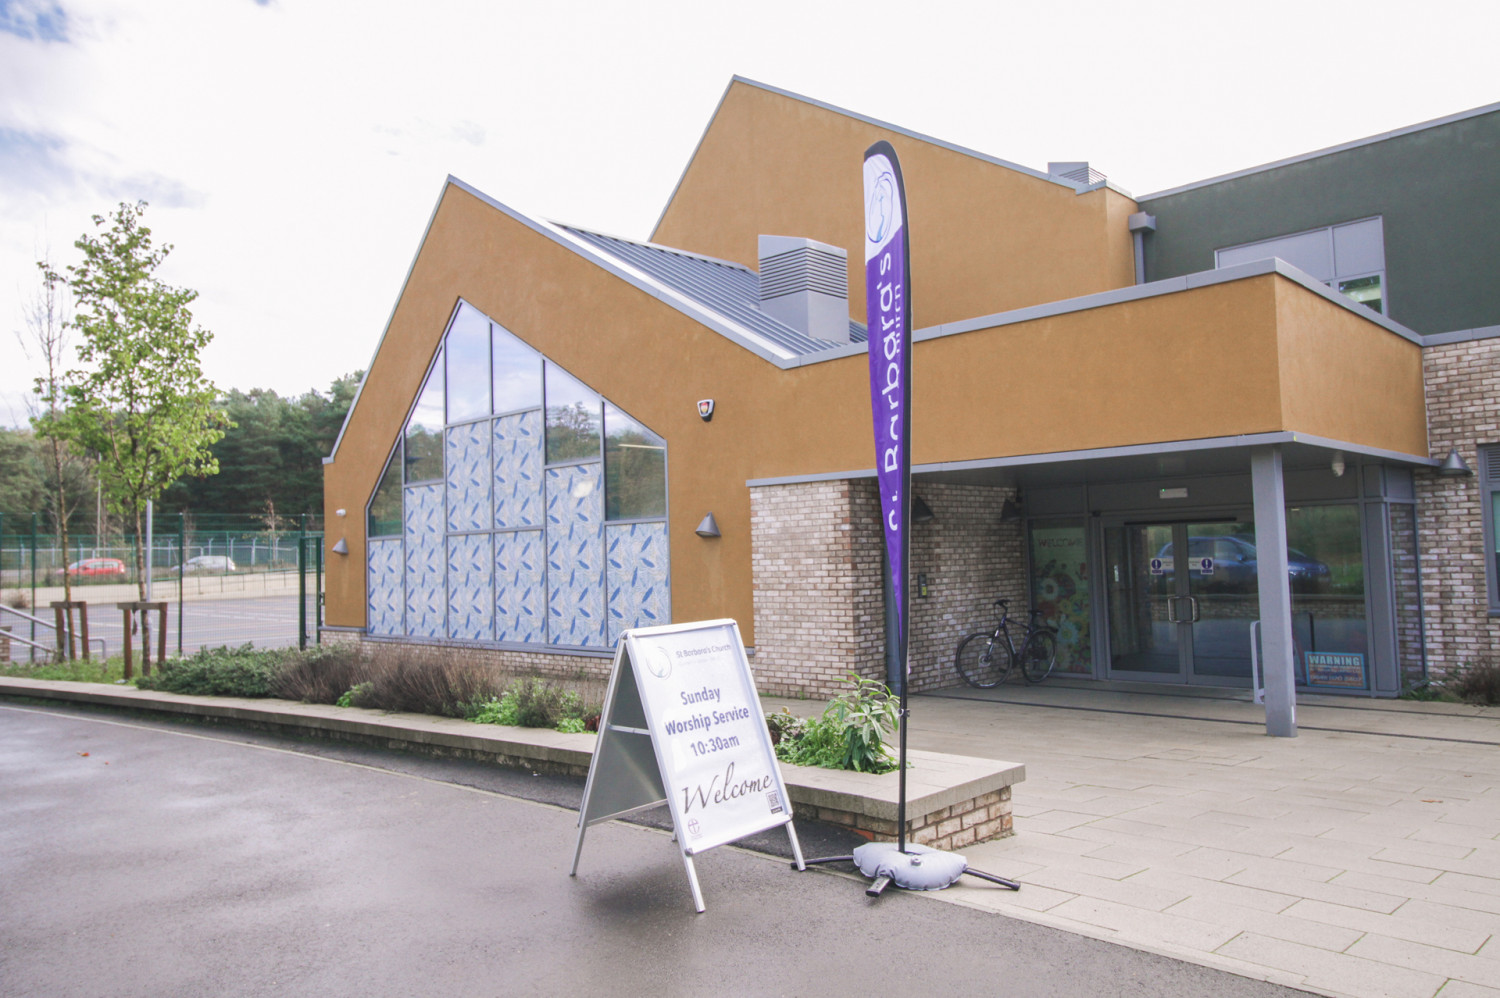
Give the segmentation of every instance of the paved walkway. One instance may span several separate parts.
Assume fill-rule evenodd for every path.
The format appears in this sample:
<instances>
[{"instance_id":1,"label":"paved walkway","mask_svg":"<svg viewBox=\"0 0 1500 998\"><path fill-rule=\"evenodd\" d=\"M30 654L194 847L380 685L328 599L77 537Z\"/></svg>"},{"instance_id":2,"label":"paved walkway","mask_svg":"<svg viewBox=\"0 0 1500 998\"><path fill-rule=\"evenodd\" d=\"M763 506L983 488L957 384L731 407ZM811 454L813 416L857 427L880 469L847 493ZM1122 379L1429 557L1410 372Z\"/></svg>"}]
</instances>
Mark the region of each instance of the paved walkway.
<instances>
[{"instance_id":1,"label":"paved walkway","mask_svg":"<svg viewBox=\"0 0 1500 998\"><path fill-rule=\"evenodd\" d=\"M1259 978L1336 995L1406 998L1500 998L1500 709L1324 697L1304 698L1298 705L1299 738L1278 740L1264 735L1264 711L1244 698L1075 689L1053 683L986 692L959 690L913 699L912 747L1022 761L1029 777L1015 793L1016 836L964 850L972 866L1024 881L1018 894L962 883L941 897Z\"/></svg>"}]
</instances>

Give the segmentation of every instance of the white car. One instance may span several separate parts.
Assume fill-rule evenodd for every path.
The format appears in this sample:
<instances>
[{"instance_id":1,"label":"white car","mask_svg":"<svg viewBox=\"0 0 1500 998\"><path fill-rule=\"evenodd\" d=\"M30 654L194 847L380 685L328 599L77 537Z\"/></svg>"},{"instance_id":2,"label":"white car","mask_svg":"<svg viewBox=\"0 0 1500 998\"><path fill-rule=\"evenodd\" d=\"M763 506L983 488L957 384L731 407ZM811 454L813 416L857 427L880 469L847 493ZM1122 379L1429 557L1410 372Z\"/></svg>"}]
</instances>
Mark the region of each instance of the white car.
<instances>
[{"instance_id":1,"label":"white car","mask_svg":"<svg viewBox=\"0 0 1500 998\"><path fill-rule=\"evenodd\" d=\"M236 565L230 557L223 555L204 555L191 558L184 564L184 571L189 574L206 573L221 573L232 572L236 570Z\"/></svg>"}]
</instances>

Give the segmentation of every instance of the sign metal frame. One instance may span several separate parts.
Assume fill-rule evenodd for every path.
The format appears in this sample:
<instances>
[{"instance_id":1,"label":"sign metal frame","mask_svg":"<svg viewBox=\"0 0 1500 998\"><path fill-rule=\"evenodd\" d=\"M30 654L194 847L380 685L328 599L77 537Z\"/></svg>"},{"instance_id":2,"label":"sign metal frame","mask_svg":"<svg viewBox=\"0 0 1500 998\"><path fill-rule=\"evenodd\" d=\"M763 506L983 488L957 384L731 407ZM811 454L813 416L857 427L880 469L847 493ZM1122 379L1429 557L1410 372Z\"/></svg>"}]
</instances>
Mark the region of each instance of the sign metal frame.
<instances>
[{"instance_id":1,"label":"sign metal frame","mask_svg":"<svg viewBox=\"0 0 1500 998\"><path fill-rule=\"evenodd\" d=\"M670 808L675 842L680 848L696 911L706 911L693 859L698 853L784 824L798 870L806 868L794 827L792 809L763 715L737 623L731 618L626 630L619 639L580 810L577 841L570 876L576 876L587 828L666 804ZM675 690L685 705L693 695L665 682L674 658L687 657L685 669L698 665L717 669L707 681L728 685L729 698L723 697L725 686L705 687L703 694L714 693L713 706L749 709L749 716L690 708L688 719L669 709L662 696ZM708 787L683 785L682 747L695 754L698 747L724 761L727 769L721 784L716 778ZM729 737L695 735L720 722L734 731ZM752 778L733 783L734 765L748 762ZM710 819L709 802L726 805L731 817ZM764 818L744 813L754 799L768 804ZM695 635L719 643L682 646ZM695 795L700 808L699 817L688 817Z\"/></svg>"}]
</instances>

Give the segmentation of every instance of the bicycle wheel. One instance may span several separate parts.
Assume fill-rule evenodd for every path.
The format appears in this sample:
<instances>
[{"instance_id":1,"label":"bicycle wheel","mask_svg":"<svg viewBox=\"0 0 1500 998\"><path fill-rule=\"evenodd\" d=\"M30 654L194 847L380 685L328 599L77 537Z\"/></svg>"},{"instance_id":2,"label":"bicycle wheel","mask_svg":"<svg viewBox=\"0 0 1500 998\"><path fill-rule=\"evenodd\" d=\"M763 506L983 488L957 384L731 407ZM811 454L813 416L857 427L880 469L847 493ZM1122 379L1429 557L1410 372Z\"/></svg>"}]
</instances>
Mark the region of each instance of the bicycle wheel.
<instances>
[{"instance_id":1,"label":"bicycle wheel","mask_svg":"<svg viewBox=\"0 0 1500 998\"><path fill-rule=\"evenodd\" d=\"M1005 681L1012 665L1007 649L993 642L989 634L975 633L967 637L960 643L955 658L956 668L965 682L974 687L984 689L992 688Z\"/></svg>"},{"instance_id":2,"label":"bicycle wheel","mask_svg":"<svg viewBox=\"0 0 1500 998\"><path fill-rule=\"evenodd\" d=\"M1031 635L1021 654L1023 678L1029 683L1039 683L1049 676L1055 664L1056 656L1056 635L1049 631L1037 631Z\"/></svg>"}]
</instances>

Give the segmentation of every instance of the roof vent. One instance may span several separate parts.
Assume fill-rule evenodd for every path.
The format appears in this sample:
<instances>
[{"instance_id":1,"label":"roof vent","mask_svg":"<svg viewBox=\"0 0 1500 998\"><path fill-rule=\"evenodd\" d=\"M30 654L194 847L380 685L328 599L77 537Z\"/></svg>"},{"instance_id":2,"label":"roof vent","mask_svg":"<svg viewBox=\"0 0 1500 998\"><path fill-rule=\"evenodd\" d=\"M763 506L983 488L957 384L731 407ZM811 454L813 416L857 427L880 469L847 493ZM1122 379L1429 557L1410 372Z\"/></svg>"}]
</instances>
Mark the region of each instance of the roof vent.
<instances>
[{"instance_id":1,"label":"roof vent","mask_svg":"<svg viewBox=\"0 0 1500 998\"><path fill-rule=\"evenodd\" d=\"M848 300L847 250L806 238L761 235L758 242L760 307L763 312L813 338L843 344L850 343Z\"/></svg>"},{"instance_id":2,"label":"roof vent","mask_svg":"<svg viewBox=\"0 0 1500 998\"><path fill-rule=\"evenodd\" d=\"M1048 175L1079 186L1092 186L1103 182L1107 179L1106 175L1090 167L1089 163L1085 161L1073 161L1069 162L1048 162Z\"/></svg>"}]
</instances>

